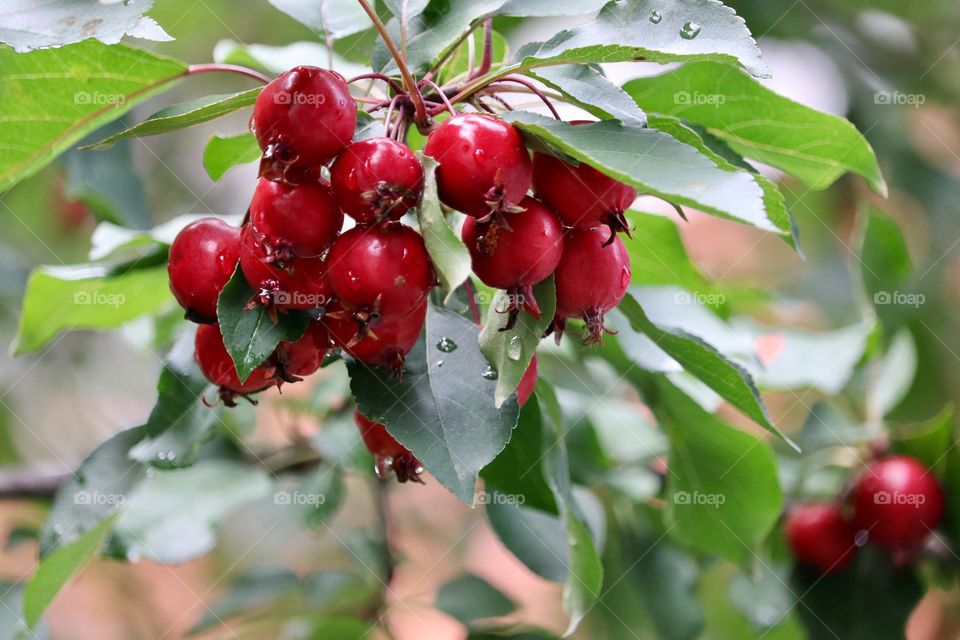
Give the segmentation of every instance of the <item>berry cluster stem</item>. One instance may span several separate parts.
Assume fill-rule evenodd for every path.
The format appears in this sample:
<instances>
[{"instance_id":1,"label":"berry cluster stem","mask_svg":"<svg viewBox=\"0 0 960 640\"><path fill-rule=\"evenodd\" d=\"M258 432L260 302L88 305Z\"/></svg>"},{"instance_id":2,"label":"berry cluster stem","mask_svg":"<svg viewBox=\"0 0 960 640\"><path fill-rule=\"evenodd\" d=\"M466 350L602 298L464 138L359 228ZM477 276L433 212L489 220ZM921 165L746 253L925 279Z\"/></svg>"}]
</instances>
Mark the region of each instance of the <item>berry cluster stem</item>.
<instances>
[{"instance_id":1,"label":"berry cluster stem","mask_svg":"<svg viewBox=\"0 0 960 640\"><path fill-rule=\"evenodd\" d=\"M239 74L259 81L264 84L268 84L271 79L265 75L252 69L238 65L211 63L201 64L190 65L186 71L186 75L195 75L208 72L227 72Z\"/></svg>"}]
</instances>

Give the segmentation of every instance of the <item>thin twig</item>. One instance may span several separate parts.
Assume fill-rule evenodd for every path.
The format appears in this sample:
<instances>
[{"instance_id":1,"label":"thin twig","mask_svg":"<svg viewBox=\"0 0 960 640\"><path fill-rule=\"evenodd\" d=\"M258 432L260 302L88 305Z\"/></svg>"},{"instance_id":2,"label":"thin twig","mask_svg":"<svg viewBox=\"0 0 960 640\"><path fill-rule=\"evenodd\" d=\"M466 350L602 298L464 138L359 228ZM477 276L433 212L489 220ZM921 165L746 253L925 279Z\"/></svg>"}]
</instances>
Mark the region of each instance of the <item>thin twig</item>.
<instances>
[{"instance_id":1,"label":"thin twig","mask_svg":"<svg viewBox=\"0 0 960 640\"><path fill-rule=\"evenodd\" d=\"M456 111L452 103L450 102L442 88L437 85L437 84L430 80L426 80L426 84L435 90L439 96L442 102L452 115L456 115Z\"/></svg>"},{"instance_id":2,"label":"thin twig","mask_svg":"<svg viewBox=\"0 0 960 640\"><path fill-rule=\"evenodd\" d=\"M372 79L381 80L385 82L396 91L400 92L404 90L402 85L392 78L382 73L366 73L351 78L346 82L349 84L366 79Z\"/></svg>"},{"instance_id":3,"label":"thin twig","mask_svg":"<svg viewBox=\"0 0 960 640\"><path fill-rule=\"evenodd\" d=\"M492 53L493 38L492 18L487 18L484 22L484 36L482 57L480 67L477 71L477 76L481 76L487 74L490 70L492 63L493 51Z\"/></svg>"},{"instance_id":4,"label":"thin twig","mask_svg":"<svg viewBox=\"0 0 960 640\"><path fill-rule=\"evenodd\" d=\"M226 64L208 63L204 64L189 65L185 75L196 75L201 73L214 72L226 72L240 74L257 80L267 85L272 79L265 75L252 69L238 65Z\"/></svg>"},{"instance_id":5,"label":"thin twig","mask_svg":"<svg viewBox=\"0 0 960 640\"><path fill-rule=\"evenodd\" d=\"M562 120L562 119L554 106L547 96L541 91L530 81L514 76L508 76L497 81L497 83L508 82L518 84L525 87L540 98L557 120Z\"/></svg>"}]
</instances>

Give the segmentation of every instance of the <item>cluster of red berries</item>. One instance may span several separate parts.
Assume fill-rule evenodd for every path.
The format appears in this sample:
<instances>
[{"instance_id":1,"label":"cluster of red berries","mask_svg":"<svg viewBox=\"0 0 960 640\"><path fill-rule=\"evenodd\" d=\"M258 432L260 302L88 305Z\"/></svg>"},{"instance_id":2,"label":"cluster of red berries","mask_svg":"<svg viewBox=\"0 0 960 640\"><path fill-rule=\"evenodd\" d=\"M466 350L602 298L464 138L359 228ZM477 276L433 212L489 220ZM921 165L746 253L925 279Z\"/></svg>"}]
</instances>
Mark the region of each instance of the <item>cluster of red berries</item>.
<instances>
[{"instance_id":1,"label":"cluster of red berries","mask_svg":"<svg viewBox=\"0 0 960 640\"><path fill-rule=\"evenodd\" d=\"M917 460L908 456L899 455L885 458L872 463L858 480L849 495L849 508L838 502L821 502L798 505L788 512L785 524L786 537L796 559L825 573L836 571L850 563L860 545L869 542L890 550L895 564L901 565L910 561L922 547L925 540L941 520L944 510L944 493L937 478Z\"/></svg>"},{"instance_id":2,"label":"cluster of red berries","mask_svg":"<svg viewBox=\"0 0 960 640\"><path fill-rule=\"evenodd\" d=\"M170 247L169 264L170 288L190 319L201 324L196 337L195 358L206 377L219 386L222 399L228 404L273 385L300 380L318 369L329 349L337 347L363 364L389 366L400 376L405 355L416 344L425 320L428 294L437 281L421 234L399 220L420 201L424 175L421 163L404 143L386 137L353 141L357 113L345 79L335 72L302 65L269 82L258 97L250 124L263 152L258 182L241 229L209 217L185 227ZM602 337L604 313L621 301L630 279L629 257L616 231L627 229L623 214L637 192L585 165L577 166L538 152L531 158L518 129L500 119L482 114L460 114L440 124L429 134L425 153L438 161L437 180L440 201L468 216L462 232L477 276L487 285L510 292L510 327L522 309L538 317L540 310L531 288L555 273L558 309L551 328L559 336L568 317L587 322L586 343ZM238 267L253 293L246 309L263 305L272 321L288 311L305 311L312 318L306 334L298 341L283 344L242 382L223 343L217 315L218 296ZM357 418L364 440L380 461L389 460L400 479L415 477L420 464L379 425ZM518 394L523 403L537 381L534 361ZM344 214L354 220L355 227L343 232ZM526 195L534 187L539 199Z\"/></svg>"}]
</instances>

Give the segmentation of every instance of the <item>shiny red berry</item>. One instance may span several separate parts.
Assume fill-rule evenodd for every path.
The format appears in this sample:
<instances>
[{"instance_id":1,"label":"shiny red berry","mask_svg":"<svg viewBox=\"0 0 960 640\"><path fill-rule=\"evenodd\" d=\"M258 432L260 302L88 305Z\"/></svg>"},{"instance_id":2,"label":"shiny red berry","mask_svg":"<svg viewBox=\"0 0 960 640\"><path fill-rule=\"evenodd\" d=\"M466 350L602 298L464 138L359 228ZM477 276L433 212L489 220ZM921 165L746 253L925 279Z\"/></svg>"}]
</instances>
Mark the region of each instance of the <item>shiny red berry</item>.
<instances>
[{"instance_id":1,"label":"shiny red berry","mask_svg":"<svg viewBox=\"0 0 960 640\"><path fill-rule=\"evenodd\" d=\"M525 405L535 390L538 378L538 362L537 357L535 354L523 375L518 386L517 391L518 402L521 407Z\"/></svg>"},{"instance_id":2,"label":"shiny red berry","mask_svg":"<svg viewBox=\"0 0 960 640\"><path fill-rule=\"evenodd\" d=\"M168 271L170 288L178 302L186 311L186 318L203 323L216 322L218 297L222 289L236 269L240 248L240 230L216 218L203 218L188 225L177 235L170 247L168 265Z\"/></svg>"},{"instance_id":3,"label":"shiny red berry","mask_svg":"<svg viewBox=\"0 0 960 640\"><path fill-rule=\"evenodd\" d=\"M344 78L335 72L310 66L298 66L282 74L267 85L257 97L251 122L251 128L264 152L264 158L261 164L261 175L282 181L290 168L313 167L324 163L342 151L353 138L356 125L356 107Z\"/></svg>"},{"instance_id":4,"label":"shiny red berry","mask_svg":"<svg viewBox=\"0 0 960 640\"><path fill-rule=\"evenodd\" d=\"M555 331L559 340L566 319L575 318L586 321L584 344L600 343L604 332L611 333L604 325L604 314L621 302L630 282L631 276L629 257L622 241L617 237L607 246L607 232L602 226L586 230L574 229L565 233L563 253L555 274L557 305L557 316L549 331Z\"/></svg>"},{"instance_id":5,"label":"shiny red berry","mask_svg":"<svg viewBox=\"0 0 960 640\"><path fill-rule=\"evenodd\" d=\"M385 425L372 420L363 415L359 410L355 410L354 415L355 422L359 428L362 440L369 451L374 455L376 463L376 473L382 478L392 470L396 475L399 482L413 481L423 483L419 476L423 469L421 464L411 452L393 438L387 431Z\"/></svg>"},{"instance_id":6,"label":"shiny red berry","mask_svg":"<svg viewBox=\"0 0 960 640\"><path fill-rule=\"evenodd\" d=\"M270 258L281 265L297 257L316 257L321 255L334 240L342 227L343 217L327 185L314 181L306 182L296 185L260 179L250 204L250 224L257 231Z\"/></svg>"},{"instance_id":7,"label":"shiny red berry","mask_svg":"<svg viewBox=\"0 0 960 640\"><path fill-rule=\"evenodd\" d=\"M533 286L550 276L559 264L563 250L563 229L554 214L534 198L526 197L519 204L523 211L507 216L509 226L494 221L482 223L468 217L464 223L461 235L470 252L473 271L482 282L489 286L507 291L511 303L503 311L511 313L510 329L520 309L525 310L536 318L540 317L540 309L533 292Z\"/></svg>"},{"instance_id":8,"label":"shiny red berry","mask_svg":"<svg viewBox=\"0 0 960 640\"><path fill-rule=\"evenodd\" d=\"M856 529L844 517L838 505L831 503L810 503L796 506L788 512L785 522L785 534L792 553L798 562L815 567L822 573L838 571L850 563L857 549L855 542Z\"/></svg>"},{"instance_id":9,"label":"shiny red berry","mask_svg":"<svg viewBox=\"0 0 960 640\"><path fill-rule=\"evenodd\" d=\"M401 315L391 314L378 315L365 323L357 322L349 311L339 310L336 306L324 316L323 320L329 331L333 342L346 353L360 362L372 366L388 366L397 377L401 377L406 354L414 347L422 331L427 311L427 302L423 301L420 305L410 312Z\"/></svg>"},{"instance_id":10,"label":"shiny red berry","mask_svg":"<svg viewBox=\"0 0 960 640\"><path fill-rule=\"evenodd\" d=\"M281 383L275 379L275 370L272 364L265 363L253 371L245 381L241 382L238 376L235 365L224 344L219 325L214 323L199 326L195 338L195 360L206 378L212 383L220 387L220 396L226 406L234 406L236 396L247 397L251 394Z\"/></svg>"},{"instance_id":11,"label":"shiny red berry","mask_svg":"<svg viewBox=\"0 0 960 640\"><path fill-rule=\"evenodd\" d=\"M439 163L436 174L440 200L446 205L468 215L481 218L513 211L530 188L532 171L530 157L519 130L501 119L485 114L468 113L453 117L439 125L428 137L424 152Z\"/></svg>"},{"instance_id":12,"label":"shiny red berry","mask_svg":"<svg viewBox=\"0 0 960 640\"><path fill-rule=\"evenodd\" d=\"M322 322L311 322L306 332L299 340L292 342L281 342L272 357L277 369L277 376L287 382L295 382L316 372L320 367L324 358L332 345L327 327Z\"/></svg>"},{"instance_id":13,"label":"shiny red berry","mask_svg":"<svg viewBox=\"0 0 960 640\"><path fill-rule=\"evenodd\" d=\"M249 286L254 292L254 302L266 305L274 309L312 309L325 306L331 302L330 290L326 277L326 262L321 258L297 258L284 265L283 269L271 260L271 256L261 237L248 224L241 232L240 265Z\"/></svg>"},{"instance_id":14,"label":"shiny red berry","mask_svg":"<svg viewBox=\"0 0 960 640\"><path fill-rule=\"evenodd\" d=\"M331 184L337 201L344 212L363 226L386 220L399 221L406 212L417 205L421 194L424 168L406 145L388 138L374 138L351 143L340 155L331 167Z\"/></svg>"},{"instance_id":15,"label":"shiny red berry","mask_svg":"<svg viewBox=\"0 0 960 640\"><path fill-rule=\"evenodd\" d=\"M900 455L886 458L872 463L859 480L851 495L854 512L854 522L857 528L867 532L869 542L903 553L908 553L919 548L931 530L938 526L944 511L944 495L940 484L934 474L912 457Z\"/></svg>"}]
</instances>

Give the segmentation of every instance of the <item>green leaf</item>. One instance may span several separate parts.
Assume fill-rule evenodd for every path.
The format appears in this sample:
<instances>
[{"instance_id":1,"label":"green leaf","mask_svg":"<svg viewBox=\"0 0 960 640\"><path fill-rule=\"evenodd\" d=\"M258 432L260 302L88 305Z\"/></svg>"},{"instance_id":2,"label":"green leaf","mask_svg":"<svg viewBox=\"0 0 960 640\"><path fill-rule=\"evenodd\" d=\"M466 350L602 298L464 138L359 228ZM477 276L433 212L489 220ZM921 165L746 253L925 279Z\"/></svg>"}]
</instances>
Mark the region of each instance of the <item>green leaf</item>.
<instances>
[{"instance_id":1,"label":"green leaf","mask_svg":"<svg viewBox=\"0 0 960 640\"><path fill-rule=\"evenodd\" d=\"M366 30L373 26L364 10L356 0L269 0L270 4L320 35L336 39Z\"/></svg>"},{"instance_id":2,"label":"green leaf","mask_svg":"<svg viewBox=\"0 0 960 640\"><path fill-rule=\"evenodd\" d=\"M36 172L72 145L103 125L118 118L134 107L169 87L172 81L184 76L186 64L121 44L108 46L93 39L59 48L40 50L25 54L16 54L12 49L0 48L0 138L3 142L0 146L0 192Z\"/></svg>"},{"instance_id":3,"label":"green leaf","mask_svg":"<svg viewBox=\"0 0 960 640\"><path fill-rule=\"evenodd\" d=\"M438 591L435 607L466 625L480 619L507 616L517 608L511 600L481 577L471 574L465 574L442 585Z\"/></svg>"},{"instance_id":4,"label":"green leaf","mask_svg":"<svg viewBox=\"0 0 960 640\"><path fill-rule=\"evenodd\" d=\"M99 552L114 524L114 517L109 517L67 545L61 546L42 559L36 571L24 589L24 619L29 627L34 627L47 606L51 603L63 586Z\"/></svg>"},{"instance_id":5,"label":"green leaf","mask_svg":"<svg viewBox=\"0 0 960 640\"><path fill-rule=\"evenodd\" d=\"M640 192L655 195L677 204L685 204L715 215L753 225L762 229L778 232L784 231L769 216L765 206L763 190L750 173L742 170L730 171L720 167L693 147L679 142L664 132L610 120L577 126L528 112L506 112L503 117L531 136L553 148L614 178L636 187Z\"/></svg>"},{"instance_id":6,"label":"green leaf","mask_svg":"<svg viewBox=\"0 0 960 640\"><path fill-rule=\"evenodd\" d=\"M16 356L37 351L62 332L85 329L103 330L116 328L143 315L157 312L172 300L165 266L131 266L112 269L106 266L88 264L57 267L39 267L31 273L24 296L22 313L13 349Z\"/></svg>"},{"instance_id":7,"label":"green leaf","mask_svg":"<svg viewBox=\"0 0 960 640\"><path fill-rule=\"evenodd\" d=\"M913 265L905 239L895 220L872 209L867 209L863 214L860 224L859 260L860 274L868 302L872 304L886 335L890 333L905 322L905 317L925 302L924 294L911 292L911 279L913 275Z\"/></svg>"},{"instance_id":8,"label":"green leaf","mask_svg":"<svg viewBox=\"0 0 960 640\"><path fill-rule=\"evenodd\" d=\"M420 153L420 159L424 167L424 189L421 203L418 209L418 219L422 235L433 265L448 300L453 293L469 276L471 268L471 261L468 249L451 228L444 215L437 191L436 174L437 161Z\"/></svg>"},{"instance_id":9,"label":"green leaf","mask_svg":"<svg viewBox=\"0 0 960 640\"><path fill-rule=\"evenodd\" d=\"M497 372L497 381L494 399L497 407L501 406L515 391L534 356L544 333L554 316L556 305L556 297L553 276L534 286L534 294L541 309L540 320L536 319L528 313L520 312L513 329L505 330L510 315L501 312L509 304L509 295L503 291L498 291L489 307L485 324L479 339L480 350Z\"/></svg>"},{"instance_id":10,"label":"green leaf","mask_svg":"<svg viewBox=\"0 0 960 640\"><path fill-rule=\"evenodd\" d=\"M210 138L204 150L203 157L203 166L212 180L219 181L233 166L254 162L260 158L261 152L259 145L255 137L248 132L231 136L217 134Z\"/></svg>"},{"instance_id":11,"label":"green leaf","mask_svg":"<svg viewBox=\"0 0 960 640\"><path fill-rule=\"evenodd\" d=\"M50 0L40 3L29 0L7 0L0 12L0 42L13 46L15 51L22 52L50 47L56 47L94 38L107 45L116 45L125 36L158 41L168 41L173 40L152 18L142 15L153 7L153 0L130 0L116 6L112 3L94 2L79 2L68 0Z\"/></svg>"},{"instance_id":12,"label":"green leaf","mask_svg":"<svg viewBox=\"0 0 960 640\"><path fill-rule=\"evenodd\" d=\"M281 341L292 342L302 337L310 321L305 314L287 313L278 315L275 323L270 317L265 305L257 305L252 309L244 310L244 306L249 302L253 295L239 267L221 292L218 304L218 318L224 343L235 364L239 379L243 381L272 354Z\"/></svg>"},{"instance_id":13,"label":"green leaf","mask_svg":"<svg viewBox=\"0 0 960 640\"><path fill-rule=\"evenodd\" d=\"M843 118L814 110L775 93L740 71L715 62L699 62L656 76L632 80L623 87L646 111L669 114L706 127L709 132L724 141L740 154L779 168L795 176L811 189L824 189L846 172L853 172L865 178L874 190L882 195L886 193L886 185L870 145L851 123Z\"/></svg>"},{"instance_id":14,"label":"green leaf","mask_svg":"<svg viewBox=\"0 0 960 640\"><path fill-rule=\"evenodd\" d=\"M215 530L219 522L240 505L270 495L270 482L264 469L223 460L203 460L188 468L175 470L158 470L141 482L129 495L114 532L117 544L131 560L142 558L165 564L177 564L199 557L209 551L215 545Z\"/></svg>"},{"instance_id":15,"label":"green leaf","mask_svg":"<svg viewBox=\"0 0 960 640\"><path fill-rule=\"evenodd\" d=\"M592 13L601 9L609 0L508 0L498 12L499 15L510 16L529 17L574 16Z\"/></svg>"},{"instance_id":16,"label":"green leaf","mask_svg":"<svg viewBox=\"0 0 960 640\"><path fill-rule=\"evenodd\" d=\"M875 375L870 382L867 392L867 409L868 415L881 417L886 415L891 411L904 399L913 383L918 366L917 346L909 329L904 328L897 332L892 339L887 351L876 365Z\"/></svg>"},{"instance_id":17,"label":"green leaf","mask_svg":"<svg viewBox=\"0 0 960 640\"><path fill-rule=\"evenodd\" d=\"M563 518L558 515L552 515L536 509L522 506L494 497L486 507L486 514L493 531L508 550L529 569L537 575L548 580L561 583L567 579L568 573L566 554L567 539Z\"/></svg>"},{"instance_id":18,"label":"green leaf","mask_svg":"<svg viewBox=\"0 0 960 640\"><path fill-rule=\"evenodd\" d=\"M539 69L528 74L550 87L559 91L585 110L602 119L614 118L624 123L644 127L647 122L646 114L639 108L632 98L616 85L609 81L598 68L588 65L570 64Z\"/></svg>"},{"instance_id":19,"label":"green leaf","mask_svg":"<svg viewBox=\"0 0 960 640\"><path fill-rule=\"evenodd\" d=\"M274 493L274 503L294 509L304 523L311 527L316 528L332 517L341 505L345 492L343 478L339 467L326 464L321 464L304 477L297 487L292 491L281 490Z\"/></svg>"},{"instance_id":20,"label":"green leaf","mask_svg":"<svg viewBox=\"0 0 960 640\"><path fill-rule=\"evenodd\" d=\"M944 472L948 463L948 451L954 447L955 411L953 404L947 404L937 416L918 424L897 427L892 429L891 445L895 452L915 458L939 475Z\"/></svg>"},{"instance_id":21,"label":"green leaf","mask_svg":"<svg viewBox=\"0 0 960 640\"><path fill-rule=\"evenodd\" d=\"M642 286L652 286L668 284L677 285L689 291L707 291L713 288L689 257L676 224L668 218L658 215L629 210L627 216L632 232L632 237L620 236L629 252L632 284Z\"/></svg>"},{"instance_id":22,"label":"green leaf","mask_svg":"<svg viewBox=\"0 0 960 640\"><path fill-rule=\"evenodd\" d=\"M70 200L79 200L89 207L97 219L111 221L132 229L143 229L149 226L146 196L143 185L134 168L129 143L122 143L107 151L96 153L72 149L60 157L66 172L65 197Z\"/></svg>"},{"instance_id":23,"label":"green leaf","mask_svg":"<svg viewBox=\"0 0 960 640\"><path fill-rule=\"evenodd\" d=\"M515 399L508 400L499 410L494 407L493 399L496 383L483 376L489 365L478 348L479 327L459 315L430 306L426 320L426 337L421 339L407 357L402 380L398 381L384 368L370 368L356 361L348 363L352 391L362 412L371 418L386 425L389 433L414 454L440 483L468 505L474 505L477 474L505 448L517 423L518 407ZM457 347L450 352L450 341ZM443 350L438 346L443 341Z\"/></svg>"},{"instance_id":24,"label":"green leaf","mask_svg":"<svg viewBox=\"0 0 960 640\"><path fill-rule=\"evenodd\" d=\"M769 533L779 517L783 500L772 450L764 441L725 424L704 410L680 390L664 379L657 382L657 397L651 401L655 412L669 435L671 443L667 481L668 520L675 538L701 552L720 556L742 565L752 557L752 551Z\"/></svg>"},{"instance_id":25,"label":"green leaf","mask_svg":"<svg viewBox=\"0 0 960 640\"><path fill-rule=\"evenodd\" d=\"M117 141L125 138L152 136L188 127L215 119L233 112L244 107L253 105L262 88L258 88L231 94L218 94L206 96L184 103L169 106L153 114L143 122L103 139L83 148L97 150L107 149Z\"/></svg>"},{"instance_id":26,"label":"green leaf","mask_svg":"<svg viewBox=\"0 0 960 640\"><path fill-rule=\"evenodd\" d=\"M758 559L753 568L752 576L745 573L738 573L730 583L730 598L734 605L746 616L752 628L764 632L774 628L784 621L796 604L796 597L789 588L790 576L786 568L767 559Z\"/></svg>"},{"instance_id":27,"label":"green leaf","mask_svg":"<svg viewBox=\"0 0 960 640\"><path fill-rule=\"evenodd\" d=\"M478 60L478 56L482 55L484 39L484 33L482 29L476 29L473 34L453 50L438 77L437 83L442 86L454 79L464 79L472 63L475 69ZM496 30L492 32L492 49L491 59L494 64L505 61L508 54L508 44L506 38Z\"/></svg>"},{"instance_id":28,"label":"green leaf","mask_svg":"<svg viewBox=\"0 0 960 640\"><path fill-rule=\"evenodd\" d=\"M645 536L636 540L632 540L620 560L628 566L635 562L629 573L636 588L638 598L651 618L660 638L664 640L691 640L699 636L704 624L702 610L696 594L696 586L699 572L695 559L672 544L664 535L659 538Z\"/></svg>"},{"instance_id":29,"label":"green leaf","mask_svg":"<svg viewBox=\"0 0 960 640\"><path fill-rule=\"evenodd\" d=\"M796 446L778 430L772 422L749 373L728 360L710 345L698 338L678 329L662 329L652 323L632 295L628 293L620 304L619 309L628 319L634 331L645 333L656 345L683 366L685 370L695 376L755 422L784 439L789 445Z\"/></svg>"},{"instance_id":30,"label":"green leaf","mask_svg":"<svg viewBox=\"0 0 960 640\"><path fill-rule=\"evenodd\" d=\"M239 575L233 580L222 597L210 604L206 605L202 617L190 630L191 635L210 630L222 625L229 618L264 609L298 593L301 585L297 574L287 569L256 569Z\"/></svg>"},{"instance_id":31,"label":"green leaf","mask_svg":"<svg viewBox=\"0 0 960 640\"><path fill-rule=\"evenodd\" d=\"M769 70L761 59L760 52L744 21L730 8L715 0L634 0L627 2L609 2L600 12L595 21L562 31L545 42L527 44L518 52L517 59L525 68L567 62L617 62L637 60L662 63L690 60L713 60L730 64L740 64L754 75L768 78Z\"/></svg>"}]
</instances>

